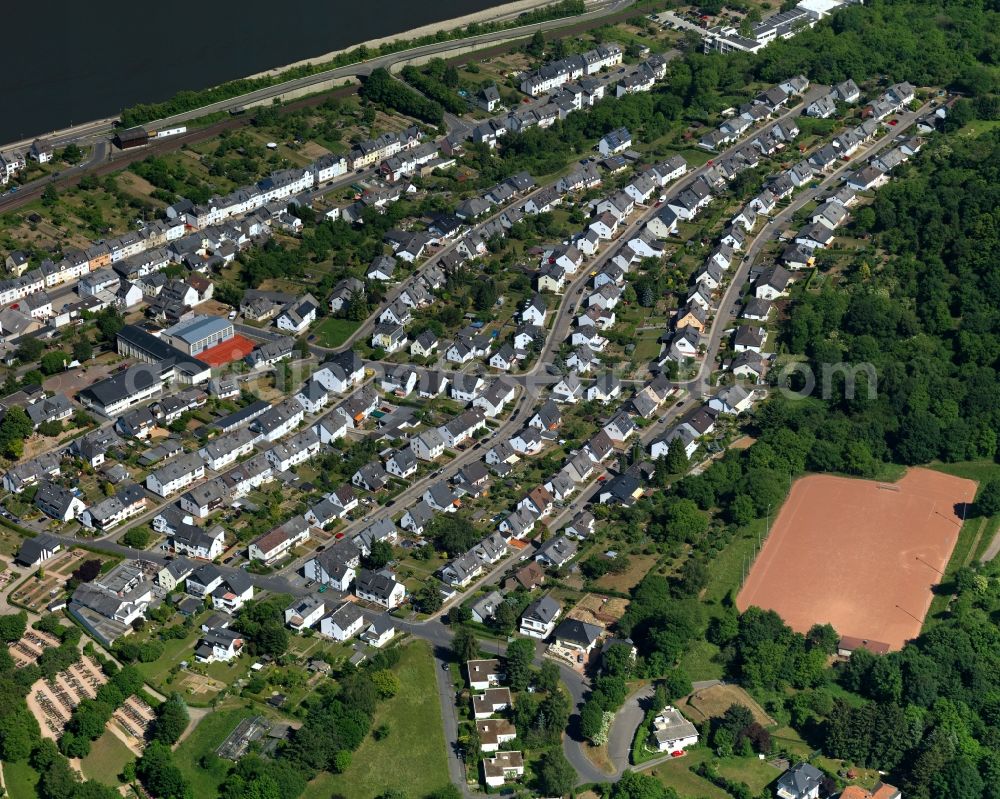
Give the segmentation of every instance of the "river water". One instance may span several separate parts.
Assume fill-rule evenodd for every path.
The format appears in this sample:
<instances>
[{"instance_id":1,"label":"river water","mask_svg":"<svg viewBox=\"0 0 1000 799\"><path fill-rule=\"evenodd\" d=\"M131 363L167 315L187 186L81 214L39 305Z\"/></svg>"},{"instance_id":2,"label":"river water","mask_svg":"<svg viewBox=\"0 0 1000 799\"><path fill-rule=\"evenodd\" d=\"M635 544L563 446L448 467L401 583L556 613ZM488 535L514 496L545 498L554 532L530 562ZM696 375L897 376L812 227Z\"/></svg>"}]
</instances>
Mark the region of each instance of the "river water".
<instances>
[{"instance_id":1,"label":"river water","mask_svg":"<svg viewBox=\"0 0 1000 799\"><path fill-rule=\"evenodd\" d=\"M259 0L205 0L199 3L141 2L130 4L85 3L78 0L50 0L33 11L22 4L21 9L31 20L31 25L10 27L0 50L0 142L9 142L96 119L115 116L132 104L165 100L182 90L203 88L435 22L456 18L501 4L502 0L382 0L375 2L348 2L344 0L299 0L290 3Z\"/></svg>"}]
</instances>

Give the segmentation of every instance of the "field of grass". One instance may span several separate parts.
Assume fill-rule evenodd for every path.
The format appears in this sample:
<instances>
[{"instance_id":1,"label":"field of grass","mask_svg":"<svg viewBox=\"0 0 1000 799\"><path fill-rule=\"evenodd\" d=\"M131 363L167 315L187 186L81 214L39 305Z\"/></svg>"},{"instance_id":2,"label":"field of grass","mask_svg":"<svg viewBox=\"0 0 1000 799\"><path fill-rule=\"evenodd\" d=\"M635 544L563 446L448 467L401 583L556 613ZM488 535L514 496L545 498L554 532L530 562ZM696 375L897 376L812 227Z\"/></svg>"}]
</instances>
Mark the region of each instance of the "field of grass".
<instances>
[{"instance_id":1,"label":"field of grass","mask_svg":"<svg viewBox=\"0 0 1000 799\"><path fill-rule=\"evenodd\" d=\"M991 460L977 460L954 463L932 463L928 468L951 475L973 480L981 484L991 479L1000 477L1000 465Z\"/></svg>"},{"instance_id":2,"label":"field of grass","mask_svg":"<svg viewBox=\"0 0 1000 799\"><path fill-rule=\"evenodd\" d=\"M965 138L976 138L1000 126L1000 120L973 120L968 123L959 131L958 135Z\"/></svg>"},{"instance_id":3,"label":"field of grass","mask_svg":"<svg viewBox=\"0 0 1000 799\"><path fill-rule=\"evenodd\" d=\"M401 660L394 670L400 678L401 688L399 693L379 706L373 726L388 725L389 735L380 742L368 737L353 755L351 765L345 773L338 775L324 773L310 783L302 799L327 799L331 796L341 796L345 799L369 799L391 789L403 790L410 796L422 796L447 784L449 780L442 719L430 647L425 642L416 642L406 647Z\"/></svg>"},{"instance_id":4,"label":"field of grass","mask_svg":"<svg viewBox=\"0 0 1000 799\"><path fill-rule=\"evenodd\" d=\"M183 741L175 752L175 762L191 785L195 796L200 797L208 797L217 795L219 786L225 778L230 763L214 756L215 751L241 720L256 715L255 710L242 707L237 709L217 710L205 716L198 724L188 738ZM202 758L205 754L212 763L209 768L203 767Z\"/></svg>"},{"instance_id":5,"label":"field of grass","mask_svg":"<svg viewBox=\"0 0 1000 799\"><path fill-rule=\"evenodd\" d=\"M593 584L599 589L627 592L637 585L656 564L658 560L658 555L640 555L629 555L629 568L621 574L608 574L601 577Z\"/></svg>"},{"instance_id":6,"label":"field of grass","mask_svg":"<svg viewBox=\"0 0 1000 799\"><path fill-rule=\"evenodd\" d=\"M811 755L813 751L810 747L795 730L788 726L783 726L770 730L773 746L773 750L785 750L794 755L801 758L807 758Z\"/></svg>"},{"instance_id":7,"label":"field of grass","mask_svg":"<svg viewBox=\"0 0 1000 799\"><path fill-rule=\"evenodd\" d=\"M327 317L320 322L311 333L315 336L315 343L324 347L333 348L341 345L358 327L358 323L353 321L331 317Z\"/></svg>"},{"instance_id":8,"label":"field of grass","mask_svg":"<svg viewBox=\"0 0 1000 799\"><path fill-rule=\"evenodd\" d=\"M732 541L709 562L709 580L703 597L709 606L709 612L714 613L724 598L731 592L735 595L741 586L745 566L749 569L747 558L753 555L758 543L758 536L763 536L767 525L765 519L757 519L737 531Z\"/></svg>"},{"instance_id":9,"label":"field of grass","mask_svg":"<svg viewBox=\"0 0 1000 799\"><path fill-rule=\"evenodd\" d=\"M36 786L40 775L25 761L13 762L3 761L3 775L9 797L25 797L25 799L36 796Z\"/></svg>"},{"instance_id":10,"label":"field of grass","mask_svg":"<svg viewBox=\"0 0 1000 799\"><path fill-rule=\"evenodd\" d=\"M639 363L645 363L655 358L659 355L661 348L660 338L663 331L655 330L644 330L637 334L636 348L631 356Z\"/></svg>"},{"instance_id":11,"label":"field of grass","mask_svg":"<svg viewBox=\"0 0 1000 799\"><path fill-rule=\"evenodd\" d=\"M23 540L21 536L11 530L0 528L0 554L8 556L13 556L19 548Z\"/></svg>"},{"instance_id":12,"label":"field of grass","mask_svg":"<svg viewBox=\"0 0 1000 799\"><path fill-rule=\"evenodd\" d=\"M694 773L691 769L696 767L701 763L712 759L713 753L707 748L689 750L684 757L673 759L657 765L644 772L657 778L662 784L675 790L679 796L689 799L730 799L730 795L707 780Z\"/></svg>"},{"instance_id":13,"label":"field of grass","mask_svg":"<svg viewBox=\"0 0 1000 799\"><path fill-rule=\"evenodd\" d=\"M156 660L150 663L137 663L136 666L147 682L159 688L171 669L183 660L193 658L193 648L200 634L200 629L196 628L185 639L169 639L163 641L164 647L163 654Z\"/></svg>"},{"instance_id":14,"label":"field of grass","mask_svg":"<svg viewBox=\"0 0 1000 799\"><path fill-rule=\"evenodd\" d=\"M717 685L698 692L679 703L679 707L685 715L697 724L710 718L721 717L732 704L741 704L751 710L756 721L766 727L772 726L775 722L757 702L741 687L734 685Z\"/></svg>"},{"instance_id":15,"label":"field of grass","mask_svg":"<svg viewBox=\"0 0 1000 799\"><path fill-rule=\"evenodd\" d=\"M767 786L779 776L778 770L766 762L754 757L750 758L731 758L720 760L718 769L720 774L729 779L746 783L755 795L760 794L763 790Z\"/></svg>"},{"instance_id":16,"label":"field of grass","mask_svg":"<svg viewBox=\"0 0 1000 799\"><path fill-rule=\"evenodd\" d=\"M110 786L118 786L118 777L126 764L136 757L121 740L107 729L100 738L92 743L90 753L81 762L81 768L85 776L89 779L95 780Z\"/></svg>"}]
</instances>

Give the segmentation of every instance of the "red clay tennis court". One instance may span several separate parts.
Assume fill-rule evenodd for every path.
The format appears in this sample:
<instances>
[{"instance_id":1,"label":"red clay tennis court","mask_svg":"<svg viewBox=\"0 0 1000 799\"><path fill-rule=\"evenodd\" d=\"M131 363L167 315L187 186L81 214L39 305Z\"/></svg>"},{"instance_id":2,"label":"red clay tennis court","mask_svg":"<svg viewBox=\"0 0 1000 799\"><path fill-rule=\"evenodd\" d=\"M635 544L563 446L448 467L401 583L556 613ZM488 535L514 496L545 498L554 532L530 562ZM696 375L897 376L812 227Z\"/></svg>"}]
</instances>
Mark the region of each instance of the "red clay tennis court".
<instances>
[{"instance_id":1,"label":"red clay tennis court","mask_svg":"<svg viewBox=\"0 0 1000 799\"><path fill-rule=\"evenodd\" d=\"M251 352L256 346L254 342L237 333L234 337L201 352L195 357L213 367L218 367L243 358Z\"/></svg>"},{"instance_id":2,"label":"red clay tennis court","mask_svg":"<svg viewBox=\"0 0 1000 799\"><path fill-rule=\"evenodd\" d=\"M736 601L740 612L751 606L775 610L791 628L804 633L815 623L830 623L842 635L886 643L894 650L918 635L931 602L933 586L940 581L958 537L961 519L955 505L974 501L976 482L925 469L910 469L902 480L891 484L825 475L812 475L796 481Z\"/></svg>"}]
</instances>

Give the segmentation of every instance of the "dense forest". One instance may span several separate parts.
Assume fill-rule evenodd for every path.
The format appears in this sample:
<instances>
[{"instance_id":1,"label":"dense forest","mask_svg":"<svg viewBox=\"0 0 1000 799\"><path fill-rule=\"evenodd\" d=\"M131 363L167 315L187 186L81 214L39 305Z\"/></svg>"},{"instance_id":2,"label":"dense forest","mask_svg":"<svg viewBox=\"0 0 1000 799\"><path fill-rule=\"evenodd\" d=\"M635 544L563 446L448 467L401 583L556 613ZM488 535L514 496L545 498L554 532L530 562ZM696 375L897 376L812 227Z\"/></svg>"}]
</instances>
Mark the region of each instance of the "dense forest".
<instances>
[{"instance_id":1,"label":"dense forest","mask_svg":"<svg viewBox=\"0 0 1000 799\"><path fill-rule=\"evenodd\" d=\"M833 395L826 403L774 402L761 411L759 423L765 429L789 428L817 440L810 448L809 465L812 469L870 473L876 459L916 465L937 458L950 461L996 456L1000 424L1000 400L996 392L1000 351L1000 230L995 215L1000 203L1000 136L995 134L969 139L953 137L930 149L904 176L878 192L870 218L873 240L833 285L818 293L801 293L793 303L784 332L784 344L790 352L807 357L817 375L830 363L873 364L878 382L874 392L863 379L850 399L843 380L833 380Z\"/></svg>"}]
</instances>

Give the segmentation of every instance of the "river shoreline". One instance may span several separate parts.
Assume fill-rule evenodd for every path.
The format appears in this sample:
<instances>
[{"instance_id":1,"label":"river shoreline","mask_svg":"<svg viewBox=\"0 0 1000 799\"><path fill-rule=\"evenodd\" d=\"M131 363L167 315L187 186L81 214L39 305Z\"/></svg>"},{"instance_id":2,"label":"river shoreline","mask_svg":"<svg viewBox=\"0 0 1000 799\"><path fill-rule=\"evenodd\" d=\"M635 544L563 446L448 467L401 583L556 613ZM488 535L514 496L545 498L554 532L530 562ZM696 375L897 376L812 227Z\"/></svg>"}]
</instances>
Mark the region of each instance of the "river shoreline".
<instances>
[{"instance_id":1,"label":"river shoreline","mask_svg":"<svg viewBox=\"0 0 1000 799\"><path fill-rule=\"evenodd\" d=\"M425 25L409 30L387 36L356 43L320 56L303 59L290 64L249 75L246 79L277 76L291 69L300 67L321 65L330 62L339 55L364 47L375 49L386 43L416 39L466 27L471 24L504 21L523 13L556 4L557 0L514 0L507 3L463 16Z\"/></svg>"},{"instance_id":2,"label":"river shoreline","mask_svg":"<svg viewBox=\"0 0 1000 799\"><path fill-rule=\"evenodd\" d=\"M168 71L161 56L142 50L124 50L120 57L129 65L123 72L118 62L97 58L82 72L76 48L78 40L69 32L54 38L53 49L61 56L48 59L34 71L32 84L15 84L6 100L17 113L7 115L0 127L0 141L4 149L24 150L35 138L51 139L57 145L102 134L120 111L130 106L162 102L185 90L199 91L244 78L273 77L301 65L326 64L338 55L366 47L374 49L387 42L403 42L463 28L473 23L492 23L516 19L519 14L553 5L557 0L449 0L436 11L449 17L437 22L414 25L422 14L394 14L390 3L388 19L405 29L382 37L368 38L389 26L370 13L363 24L353 25L348 13L343 27L301 38L283 29L282 46L273 43L273 32L253 26L221 28L209 44L224 53L241 53L227 62L243 61L246 68L227 75L225 69L201 67L209 42L197 41L176 53ZM284 65L261 70L260 53L273 49L273 63ZM154 26L166 24L170 16L162 7L147 20ZM219 25L219 7L213 7L205 25ZM56 0L56 7L80 11L70 0ZM462 13L483 3L497 3L471 13ZM255 9L266 0L246 0ZM299 58L303 52L324 54ZM7 55L18 58L16 47ZM315 4L324 0L307 0ZM331 46L340 48L325 52Z\"/></svg>"}]
</instances>

